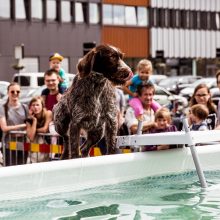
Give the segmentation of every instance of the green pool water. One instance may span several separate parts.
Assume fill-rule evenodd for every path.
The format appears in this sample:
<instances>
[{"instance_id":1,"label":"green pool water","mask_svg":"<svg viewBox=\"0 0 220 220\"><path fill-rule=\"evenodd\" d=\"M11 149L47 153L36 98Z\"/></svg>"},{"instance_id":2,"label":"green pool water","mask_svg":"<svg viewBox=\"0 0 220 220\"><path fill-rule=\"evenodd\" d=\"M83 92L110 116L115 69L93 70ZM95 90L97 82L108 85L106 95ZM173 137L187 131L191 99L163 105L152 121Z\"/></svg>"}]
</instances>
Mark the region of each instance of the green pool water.
<instances>
[{"instance_id":1,"label":"green pool water","mask_svg":"<svg viewBox=\"0 0 220 220\"><path fill-rule=\"evenodd\" d=\"M209 186L207 190L202 190L197 176L195 172L186 173L181 175L175 175L141 179L120 184L102 187L76 192L71 192L60 194L56 194L43 197L29 199L0 202L0 219L13 220L45 220L49 219L58 220L130 220L173 219L177 220L180 219L193 220L202 219L206 220L213 219L220 219L220 171L212 171L205 174Z\"/></svg>"}]
</instances>

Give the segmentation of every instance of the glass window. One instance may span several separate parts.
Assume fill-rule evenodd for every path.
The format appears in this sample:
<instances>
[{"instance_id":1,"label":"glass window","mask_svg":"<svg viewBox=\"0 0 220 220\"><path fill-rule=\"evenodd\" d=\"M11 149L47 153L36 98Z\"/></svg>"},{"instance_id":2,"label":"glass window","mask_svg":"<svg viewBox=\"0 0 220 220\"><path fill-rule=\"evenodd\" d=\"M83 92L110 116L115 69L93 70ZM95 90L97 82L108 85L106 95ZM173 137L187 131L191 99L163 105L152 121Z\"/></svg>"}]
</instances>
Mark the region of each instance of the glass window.
<instances>
[{"instance_id":1,"label":"glass window","mask_svg":"<svg viewBox=\"0 0 220 220\"><path fill-rule=\"evenodd\" d=\"M148 24L148 19L147 8L143 7L137 7L137 20L138 26L147 26Z\"/></svg>"},{"instance_id":2,"label":"glass window","mask_svg":"<svg viewBox=\"0 0 220 220\"><path fill-rule=\"evenodd\" d=\"M47 0L47 20L55 21L57 16L56 9L56 0Z\"/></svg>"},{"instance_id":3,"label":"glass window","mask_svg":"<svg viewBox=\"0 0 220 220\"><path fill-rule=\"evenodd\" d=\"M61 4L61 18L62 22L71 22L71 5L69 1L62 1Z\"/></svg>"},{"instance_id":4,"label":"glass window","mask_svg":"<svg viewBox=\"0 0 220 220\"><path fill-rule=\"evenodd\" d=\"M43 86L44 84L44 77L37 77L37 80L38 86Z\"/></svg>"},{"instance_id":5,"label":"glass window","mask_svg":"<svg viewBox=\"0 0 220 220\"><path fill-rule=\"evenodd\" d=\"M113 8L113 23L119 25L124 25L125 23L125 8L124 6L114 5Z\"/></svg>"},{"instance_id":6,"label":"glass window","mask_svg":"<svg viewBox=\"0 0 220 220\"><path fill-rule=\"evenodd\" d=\"M25 9L24 0L16 0L15 3L15 18L18 19L26 19Z\"/></svg>"},{"instance_id":7,"label":"glass window","mask_svg":"<svg viewBox=\"0 0 220 220\"><path fill-rule=\"evenodd\" d=\"M104 4L103 7L103 24L113 24L113 6L109 4Z\"/></svg>"},{"instance_id":8,"label":"glass window","mask_svg":"<svg viewBox=\"0 0 220 220\"><path fill-rule=\"evenodd\" d=\"M99 12L98 8L98 4L94 3L90 3L89 6L89 23L94 24L98 24L100 20Z\"/></svg>"},{"instance_id":9,"label":"glass window","mask_svg":"<svg viewBox=\"0 0 220 220\"><path fill-rule=\"evenodd\" d=\"M137 23L137 19L135 7L130 6L126 6L125 9L125 21L126 25L136 25Z\"/></svg>"},{"instance_id":10,"label":"glass window","mask_svg":"<svg viewBox=\"0 0 220 220\"><path fill-rule=\"evenodd\" d=\"M23 58L21 62L23 63L21 64L25 66L24 67L20 72L39 72L39 59L35 57L36 58L32 58L32 57L30 58Z\"/></svg>"},{"instance_id":11,"label":"glass window","mask_svg":"<svg viewBox=\"0 0 220 220\"><path fill-rule=\"evenodd\" d=\"M62 67L67 74L69 71L69 58L64 58L62 62Z\"/></svg>"},{"instance_id":12,"label":"glass window","mask_svg":"<svg viewBox=\"0 0 220 220\"><path fill-rule=\"evenodd\" d=\"M31 15L33 19L40 19L40 21L43 17L43 7L42 0L31 0Z\"/></svg>"},{"instance_id":13,"label":"glass window","mask_svg":"<svg viewBox=\"0 0 220 220\"><path fill-rule=\"evenodd\" d=\"M10 0L0 0L0 18L10 18Z\"/></svg>"},{"instance_id":14,"label":"glass window","mask_svg":"<svg viewBox=\"0 0 220 220\"><path fill-rule=\"evenodd\" d=\"M20 84L20 86L30 86L30 77L26 76L17 76L14 78L14 82L16 82Z\"/></svg>"},{"instance_id":15,"label":"glass window","mask_svg":"<svg viewBox=\"0 0 220 220\"><path fill-rule=\"evenodd\" d=\"M75 20L77 23L84 22L83 7L82 3L76 2L75 5Z\"/></svg>"},{"instance_id":16,"label":"glass window","mask_svg":"<svg viewBox=\"0 0 220 220\"><path fill-rule=\"evenodd\" d=\"M216 13L215 15L216 25L217 29L220 29L220 13Z\"/></svg>"}]
</instances>

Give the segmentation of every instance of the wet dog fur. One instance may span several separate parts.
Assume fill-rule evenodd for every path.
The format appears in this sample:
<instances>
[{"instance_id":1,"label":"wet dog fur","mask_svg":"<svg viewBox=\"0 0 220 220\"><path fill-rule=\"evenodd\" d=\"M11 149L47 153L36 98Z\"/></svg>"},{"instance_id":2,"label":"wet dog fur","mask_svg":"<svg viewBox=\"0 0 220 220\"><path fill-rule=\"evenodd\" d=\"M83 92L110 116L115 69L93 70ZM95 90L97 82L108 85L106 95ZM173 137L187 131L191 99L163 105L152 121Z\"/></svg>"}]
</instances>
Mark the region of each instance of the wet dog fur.
<instances>
[{"instance_id":1,"label":"wet dog fur","mask_svg":"<svg viewBox=\"0 0 220 220\"><path fill-rule=\"evenodd\" d=\"M79 62L77 66L78 72L66 94L61 99L53 109L55 129L64 139L64 149L61 159L76 158L80 156L80 150L82 158L88 156L89 151L92 146L97 144L104 136L109 154L115 153L117 129L117 111L114 85L123 84L133 76L131 69L123 62L121 50L109 45L99 45L86 54ZM80 147L80 132L83 128L87 133L87 139Z\"/></svg>"}]
</instances>

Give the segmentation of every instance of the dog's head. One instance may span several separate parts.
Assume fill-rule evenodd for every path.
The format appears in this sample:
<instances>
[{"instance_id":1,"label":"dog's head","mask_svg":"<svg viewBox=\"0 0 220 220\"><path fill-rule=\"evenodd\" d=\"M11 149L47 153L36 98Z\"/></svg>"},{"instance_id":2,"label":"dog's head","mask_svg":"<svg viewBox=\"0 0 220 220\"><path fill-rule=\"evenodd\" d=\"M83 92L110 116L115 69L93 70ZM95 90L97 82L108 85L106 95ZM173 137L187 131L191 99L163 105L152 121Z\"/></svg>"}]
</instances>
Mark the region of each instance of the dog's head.
<instances>
[{"instance_id":1,"label":"dog's head","mask_svg":"<svg viewBox=\"0 0 220 220\"><path fill-rule=\"evenodd\" d=\"M105 77L107 78L115 84L123 84L133 76L131 69L127 66L123 60L123 56L122 52L118 49L112 46L103 44L105 45L100 45L94 48L81 59L80 60L77 66L80 76L80 77L84 77L88 75L92 72L96 72L101 74Z\"/></svg>"}]
</instances>

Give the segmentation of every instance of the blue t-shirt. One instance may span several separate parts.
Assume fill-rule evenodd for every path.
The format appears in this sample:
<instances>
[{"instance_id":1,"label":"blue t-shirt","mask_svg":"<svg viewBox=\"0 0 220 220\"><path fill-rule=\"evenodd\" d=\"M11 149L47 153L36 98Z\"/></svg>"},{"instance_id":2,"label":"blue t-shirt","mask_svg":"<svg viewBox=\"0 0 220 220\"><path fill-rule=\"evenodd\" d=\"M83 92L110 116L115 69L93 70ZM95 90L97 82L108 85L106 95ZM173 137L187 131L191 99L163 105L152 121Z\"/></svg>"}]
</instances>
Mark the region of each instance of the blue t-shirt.
<instances>
[{"instance_id":1,"label":"blue t-shirt","mask_svg":"<svg viewBox=\"0 0 220 220\"><path fill-rule=\"evenodd\" d=\"M65 81L58 83L61 85L59 86L63 86L67 88L68 88L69 81L68 77L65 73L65 71L61 68L60 68L59 72L59 76Z\"/></svg>"},{"instance_id":2,"label":"blue t-shirt","mask_svg":"<svg viewBox=\"0 0 220 220\"><path fill-rule=\"evenodd\" d=\"M137 92L137 88L139 85L143 85L149 83L150 83L154 84L152 80L148 79L149 80L144 80L144 81L140 79L139 75L137 74L135 75L134 75L132 79L131 78L132 83L129 87L129 90L133 93ZM133 98L133 97L129 95L129 98Z\"/></svg>"}]
</instances>

